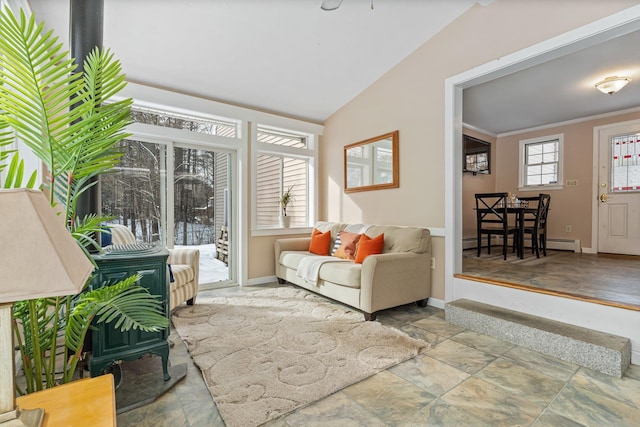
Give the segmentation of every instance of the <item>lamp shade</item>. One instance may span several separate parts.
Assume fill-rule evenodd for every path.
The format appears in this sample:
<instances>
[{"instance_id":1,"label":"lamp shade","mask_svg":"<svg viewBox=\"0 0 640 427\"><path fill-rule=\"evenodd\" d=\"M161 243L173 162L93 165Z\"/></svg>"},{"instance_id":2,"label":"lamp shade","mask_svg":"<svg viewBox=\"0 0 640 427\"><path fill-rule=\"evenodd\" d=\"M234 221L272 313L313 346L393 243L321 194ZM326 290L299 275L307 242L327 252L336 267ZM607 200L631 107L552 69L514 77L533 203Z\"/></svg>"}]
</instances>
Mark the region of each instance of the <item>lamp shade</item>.
<instances>
[{"instance_id":1,"label":"lamp shade","mask_svg":"<svg viewBox=\"0 0 640 427\"><path fill-rule=\"evenodd\" d=\"M5 303L39 298L70 295L80 293L95 267L64 225L64 217L57 215L46 196L40 191L25 189L0 190L0 303Z\"/></svg>"}]
</instances>

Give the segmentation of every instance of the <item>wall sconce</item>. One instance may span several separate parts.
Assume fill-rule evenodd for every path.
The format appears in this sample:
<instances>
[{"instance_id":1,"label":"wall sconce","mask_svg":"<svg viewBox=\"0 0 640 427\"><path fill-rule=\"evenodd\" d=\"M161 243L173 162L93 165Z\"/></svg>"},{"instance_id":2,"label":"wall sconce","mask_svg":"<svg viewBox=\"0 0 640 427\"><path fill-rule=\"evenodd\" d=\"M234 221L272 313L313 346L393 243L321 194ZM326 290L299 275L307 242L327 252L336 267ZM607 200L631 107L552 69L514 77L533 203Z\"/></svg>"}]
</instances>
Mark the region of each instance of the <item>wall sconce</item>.
<instances>
[{"instance_id":1,"label":"wall sconce","mask_svg":"<svg viewBox=\"0 0 640 427\"><path fill-rule=\"evenodd\" d=\"M628 84L631 80L630 78L626 77L611 76L595 84L595 87L602 92L610 95L618 91Z\"/></svg>"}]
</instances>

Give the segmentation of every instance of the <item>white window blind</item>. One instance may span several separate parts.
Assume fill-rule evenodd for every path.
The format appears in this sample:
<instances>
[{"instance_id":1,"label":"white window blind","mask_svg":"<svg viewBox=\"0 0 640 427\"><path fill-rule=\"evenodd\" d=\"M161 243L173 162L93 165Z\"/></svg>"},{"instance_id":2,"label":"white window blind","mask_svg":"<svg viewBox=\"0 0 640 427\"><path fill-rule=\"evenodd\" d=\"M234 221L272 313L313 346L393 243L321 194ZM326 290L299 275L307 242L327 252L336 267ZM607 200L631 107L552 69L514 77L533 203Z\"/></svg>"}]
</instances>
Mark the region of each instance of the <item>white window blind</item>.
<instances>
[{"instance_id":1,"label":"white window blind","mask_svg":"<svg viewBox=\"0 0 640 427\"><path fill-rule=\"evenodd\" d=\"M291 217L291 227L307 227L309 222L310 174L310 164L313 157L313 151L309 149L307 136L257 127L257 140L255 200L256 204L255 215L255 223L258 228L272 228L278 226L281 209L279 202L281 194L289 188L292 188L293 200L287 207L287 216Z\"/></svg>"}]
</instances>

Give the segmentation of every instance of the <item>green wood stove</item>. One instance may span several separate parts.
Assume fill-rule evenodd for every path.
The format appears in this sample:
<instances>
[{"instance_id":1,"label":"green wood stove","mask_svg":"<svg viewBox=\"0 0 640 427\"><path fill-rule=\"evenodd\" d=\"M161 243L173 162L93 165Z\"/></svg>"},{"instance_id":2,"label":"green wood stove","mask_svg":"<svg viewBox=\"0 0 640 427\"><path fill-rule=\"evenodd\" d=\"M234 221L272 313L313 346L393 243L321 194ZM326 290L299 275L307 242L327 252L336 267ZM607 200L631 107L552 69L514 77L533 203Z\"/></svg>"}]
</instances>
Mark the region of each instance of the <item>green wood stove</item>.
<instances>
[{"instance_id":1,"label":"green wood stove","mask_svg":"<svg viewBox=\"0 0 640 427\"><path fill-rule=\"evenodd\" d=\"M110 283L115 283L137 273L141 276L139 284L147 288L151 294L159 296L163 304L164 315L169 319L169 282L167 261L168 251L164 248L145 244L115 245L113 250L106 250L105 253L92 255L98 267L89 287L95 289ZM103 374L109 367L121 361L135 360L148 353L161 356L164 376L165 381L169 380L168 365L169 348L168 339L169 331L168 327L157 332L145 332L138 330L133 330L122 332L116 329L109 323L97 323L93 322L91 334L92 355L89 361L89 370L92 377Z\"/></svg>"}]
</instances>

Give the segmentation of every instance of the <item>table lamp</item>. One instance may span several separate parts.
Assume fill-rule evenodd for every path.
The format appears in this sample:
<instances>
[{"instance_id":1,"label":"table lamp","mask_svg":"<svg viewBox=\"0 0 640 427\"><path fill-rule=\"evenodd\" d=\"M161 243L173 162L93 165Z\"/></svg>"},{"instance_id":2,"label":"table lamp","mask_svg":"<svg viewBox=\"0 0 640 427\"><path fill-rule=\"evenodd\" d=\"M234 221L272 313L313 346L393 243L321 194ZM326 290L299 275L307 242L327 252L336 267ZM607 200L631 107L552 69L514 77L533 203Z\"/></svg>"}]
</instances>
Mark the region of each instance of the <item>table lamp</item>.
<instances>
[{"instance_id":1,"label":"table lamp","mask_svg":"<svg viewBox=\"0 0 640 427\"><path fill-rule=\"evenodd\" d=\"M32 425L40 425L44 414L42 409L20 411L15 404L15 357L12 328L12 302L32 299L70 295L79 293L95 268L65 226L65 217L57 215L46 196L40 191L25 189L0 190L0 379L0 427Z\"/></svg>"}]
</instances>

